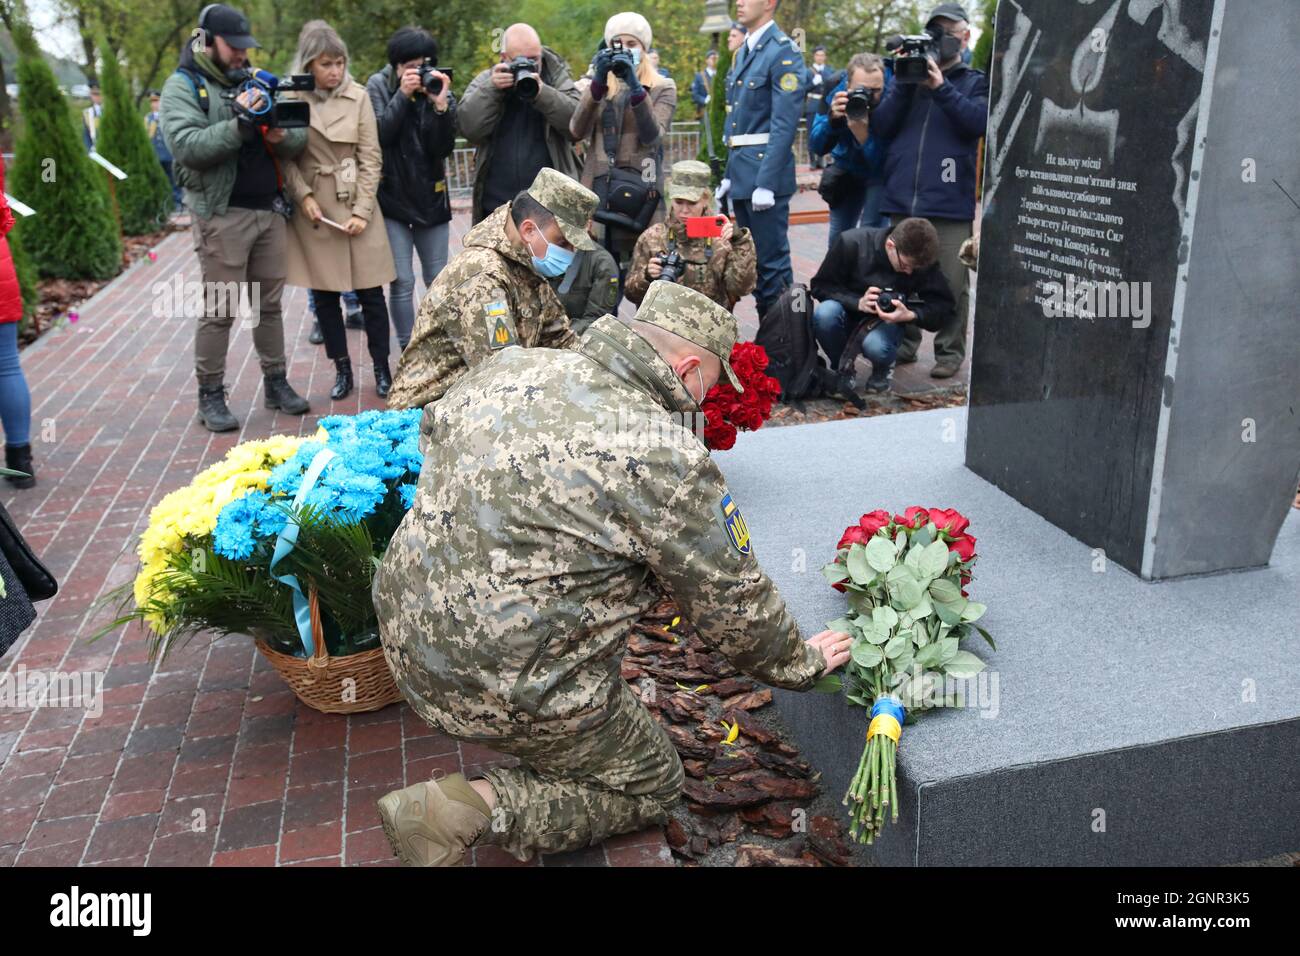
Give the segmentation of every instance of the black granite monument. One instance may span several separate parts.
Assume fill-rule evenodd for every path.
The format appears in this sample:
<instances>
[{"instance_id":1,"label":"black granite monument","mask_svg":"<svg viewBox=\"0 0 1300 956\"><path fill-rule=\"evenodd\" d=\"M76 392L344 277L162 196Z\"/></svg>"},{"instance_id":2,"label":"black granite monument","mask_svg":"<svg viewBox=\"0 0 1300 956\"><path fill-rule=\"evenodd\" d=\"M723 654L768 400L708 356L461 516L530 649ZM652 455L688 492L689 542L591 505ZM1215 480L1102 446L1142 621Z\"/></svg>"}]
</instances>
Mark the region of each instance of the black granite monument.
<instances>
[{"instance_id":1,"label":"black granite monument","mask_svg":"<svg viewBox=\"0 0 1300 956\"><path fill-rule=\"evenodd\" d=\"M1300 138L1295 78L1300 72L1300 4L1293 0L1003 0L998 10L993 60L966 465L1073 536L1144 578L1157 579L1266 565L1295 492L1300 459Z\"/></svg>"}]
</instances>

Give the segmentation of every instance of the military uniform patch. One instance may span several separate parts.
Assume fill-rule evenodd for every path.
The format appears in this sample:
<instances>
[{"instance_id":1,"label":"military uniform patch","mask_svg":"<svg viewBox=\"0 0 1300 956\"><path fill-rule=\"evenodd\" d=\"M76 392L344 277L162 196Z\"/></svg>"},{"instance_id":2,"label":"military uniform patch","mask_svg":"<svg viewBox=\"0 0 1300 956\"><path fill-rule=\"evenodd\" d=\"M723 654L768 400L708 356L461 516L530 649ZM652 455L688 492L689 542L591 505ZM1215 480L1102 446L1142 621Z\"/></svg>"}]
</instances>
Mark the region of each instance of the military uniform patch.
<instances>
[{"instance_id":1,"label":"military uniform patch","mask_svg":"<svg viewBox=\"0 0 1300 956\"><path fill-rule=\"evenodd\" d=\"M782 75L779 81L779 85L782 90L788 92L792 92L798 88L799 80L797 75L791 71Z\"/></svg>"},{"instance_id":2,"label":"military uniform patch","mask_svg":"<svg viewBox=\"0 0 1300 956\"><path fill-rule=\"evenodd\" d=\"M727 493L720 502L719 509L722 519L724 528L732 545L739 553L748 555L752 550L747 526L741 514L730 493Z\"/></svg>"},{"instance_id":3,"label":"military uniform patch","mask_svg":"<svg viewBox=\"0 0 1300 956\"><path fill-rule=\"evenodd\" d=\"M505 301L496 301L485 304L484 309L488 338L489 349L500 349L517 343L517 339L513 325L510 320L508 309Z\"/></svg>"}]
</instances>

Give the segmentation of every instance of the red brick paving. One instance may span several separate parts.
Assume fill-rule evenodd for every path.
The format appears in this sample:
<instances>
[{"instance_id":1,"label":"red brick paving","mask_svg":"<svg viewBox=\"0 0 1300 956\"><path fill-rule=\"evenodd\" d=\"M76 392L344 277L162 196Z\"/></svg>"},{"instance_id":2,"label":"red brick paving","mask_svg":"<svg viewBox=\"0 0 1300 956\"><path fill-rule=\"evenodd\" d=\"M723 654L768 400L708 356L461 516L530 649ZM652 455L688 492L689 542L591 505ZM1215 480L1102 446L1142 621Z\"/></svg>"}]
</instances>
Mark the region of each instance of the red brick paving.
<instances>
[{"instance_id":1,"label":"red brick paving","mask_svg":"<svg viewBox=\"0 0 1300 956\"><path fill-rule=\"evenodd\" d=\"M157 262L141 261L79 308L80 320L37 341L21 355L33 398L33 452L39 484L28 491L2 487L4 505L60 583L59 596L38 606L38 619L6 656L5 669L103 672L105 709L98 718L72 708L0 709L0 865L394 865L373 802L385 792L438 772L473 771L501 760L497 754L451 740L422 723L404 704L353 717L323 715L302 706L247 640L194 641L157 668L149 663L143 631L123 628L91 645L84 638L112 617L89 606L100 593L132 578L137 566L134 549L153 503L240 442L269 435L314 433L318 417L384 407L375 394L361 330L347 332L359 379L357 391L340 403L328 401L334 371L321 348L308 344L305 290L286 288L284 307L290 382L314 404L302 419L262 408L259 367L247 331L234 331L228 362L229 405L242 424L240 431L215 436L196 424L191 321L153 314L154 284L199 278L187 231L170 235L156 247ZM673 866L660 829L610 839L602 846L536 860L531 866ZM797 226L791 235L797 279L807 282L825 250L826 225ZM474 852L476 865L522 865L491 846ZM461 211L452 222L452 249L459 248L469 217ZM737 310L746 334L756 327L751 298ZM794 208L818 204L816 193L803 193Z\"/></svg>"}]
</instances>

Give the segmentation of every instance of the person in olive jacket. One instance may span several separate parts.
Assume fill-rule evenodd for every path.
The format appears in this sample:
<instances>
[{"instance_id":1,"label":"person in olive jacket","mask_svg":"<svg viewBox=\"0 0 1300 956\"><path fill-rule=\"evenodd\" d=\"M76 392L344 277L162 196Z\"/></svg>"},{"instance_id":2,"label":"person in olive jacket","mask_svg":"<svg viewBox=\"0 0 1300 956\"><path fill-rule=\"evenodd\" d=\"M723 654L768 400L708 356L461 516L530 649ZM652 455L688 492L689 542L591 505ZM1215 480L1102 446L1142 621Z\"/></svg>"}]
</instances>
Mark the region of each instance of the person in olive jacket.
<instances>
[{"instance_id":1,"label":"person in olive jacket","mask_svg":"<svg viewBox=\"0 0 1300 956\"><path fill-rule=\"evenodd\" d=\"M421 65L437 66L439 45L428 31L411 25L397 29L388 42L388 65L371 76L365 85L376 117L383 156L383 174L378 193L397 274L389 289L388 310L401 350L409 343L414 321L414 285L413 252L418 253L425 287L431 285L448 260L451 207L445 164L455 147L457 108L449 77L437 70L426 71L427 81L421 77ZM442 85L438 93L431 92L428 86Z\"/></svg>"}]
</instances>

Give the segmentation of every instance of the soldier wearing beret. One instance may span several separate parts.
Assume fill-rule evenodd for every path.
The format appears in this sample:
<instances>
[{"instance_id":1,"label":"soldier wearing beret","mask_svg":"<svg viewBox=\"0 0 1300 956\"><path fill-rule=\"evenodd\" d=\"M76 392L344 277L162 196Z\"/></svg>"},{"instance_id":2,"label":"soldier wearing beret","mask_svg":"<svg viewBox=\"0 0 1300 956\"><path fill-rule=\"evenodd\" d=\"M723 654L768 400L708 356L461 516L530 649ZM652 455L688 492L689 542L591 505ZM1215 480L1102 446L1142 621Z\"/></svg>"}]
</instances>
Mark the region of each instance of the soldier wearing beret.
<instances>
[{"instance_id":1,"label":"soldier wearing beret","mask_svg":"<svg viewBox=\"0 0 1300 956\"><path fill-rule=\"evenodd\" d=\"M741 510L702 441L683 424L721 375L741 389L728 362L737 327L731 313L693 290L663 281L651 285L632 323L603 315L571 350L506 348L469 373L424 412L421 445L425 458L414 499L383 558L372 588L385 655L405 698L423 719L446 734L520 758L519 766L490 768L471 781L458 773L391 792L378 802L385 832L403 863L454 866L471 846L496 845L518 858L579 848L665 821L684 784L684 770L669 737L620 676L620 664L631 627L666 591L705 641L747 674L776 686L803 691L848 659L850 637L826 630L806 642L773 583L759 567Z\"/></svg>"},{"instance_id":2,"label":"soldier wearing beret","mask_svg":"<svg viewBox=\"0 0 1300 956\"><path fill-rule=\"evenodd\" d=\"M756 254L753 238L748 228L737 230L729 219L718 238L687 238L684 219L708 215L711 196L710 169L704 162L689 160L673 164L667 189L671 212L666 222L653 224L638 238L624 288L625 297L640 304L649 284L662 275L661 256L676 251L684 261L684 270L677 282L700 292L730 311L739 299L754 289L756 278Z\"/></svg>"},{"instance_id":3,"label":"soldier wearing beret","mask_svg":"<svg viewBox=\"0 0 1300 956\"><path fill-rule=\"evenodd\" d=\"M597 202L596 194L559 172L545 166L528 189L496 210L464 236L464 249L451 260L428 289L418 311L410 342L403 352L388 397L389 409L418 408L438 399L459 377L494 353L510 346L567 348L576 340L562 303L547 280L566 274L577 252L596 248L586 229Z\"/></svg>"}]
</instances>

